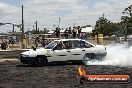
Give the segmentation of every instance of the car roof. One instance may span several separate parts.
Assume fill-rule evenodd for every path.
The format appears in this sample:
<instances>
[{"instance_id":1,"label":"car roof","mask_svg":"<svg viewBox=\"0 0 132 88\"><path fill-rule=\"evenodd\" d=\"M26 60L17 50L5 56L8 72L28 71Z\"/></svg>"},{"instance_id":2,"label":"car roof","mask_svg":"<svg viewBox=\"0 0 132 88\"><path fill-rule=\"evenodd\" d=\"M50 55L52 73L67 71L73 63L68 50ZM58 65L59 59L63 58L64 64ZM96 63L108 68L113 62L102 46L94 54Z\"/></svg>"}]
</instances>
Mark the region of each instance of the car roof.
<instances>
[{"instance_id":1,"label":"car roof","mask_svg":"<svg viewBox=\"0 0 132 88\"><path fill-rule=\"evenodd\" d=\"M79 41L83 39L60 39L58 40L54 40L57 41L77 41L78 40Z\"/></svg>"},{"instance_id":2,"label":"car roof","mask_svg":"<svg viewBox=\"0 0 132 88\"><path fill-rule=\"evenodd\" d=\"M94 46L95 46L95 45L85 40L79 39L60 39L58 40L53 40L55 41L59 41L57 42L64 41L85 41L90 44Z\"/></svg>"}]
</instances>

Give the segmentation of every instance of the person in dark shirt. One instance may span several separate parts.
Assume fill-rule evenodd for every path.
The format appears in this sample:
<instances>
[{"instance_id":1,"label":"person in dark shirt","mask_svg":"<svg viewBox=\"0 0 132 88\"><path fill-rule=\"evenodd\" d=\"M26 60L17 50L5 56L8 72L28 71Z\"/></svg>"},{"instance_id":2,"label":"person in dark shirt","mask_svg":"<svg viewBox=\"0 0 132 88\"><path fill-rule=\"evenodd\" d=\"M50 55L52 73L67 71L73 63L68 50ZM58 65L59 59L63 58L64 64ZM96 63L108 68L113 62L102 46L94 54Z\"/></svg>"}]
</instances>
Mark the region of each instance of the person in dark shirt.
<instances>
[{"instance_id":1,"label":"person in dark shirt","mask_svg":"<svg viewBox=\"0 0 132 88\"><path fill-rule=\"evenodd\" d=\"M37 36L35 40L35 42L36 48L37 48L40 41L39 36Z\"/></svg>"},{"instance_id":2,"label":"person in dark shirt","mask_svg":"<svg viewBox=\"0 0 132 88\"><path fill-rule=\"evenodd\" d=\"M72 31L70 26L68 31L69 35L69 38L72 38Z\"/></svg>"},{"instance_id":3,"label":"person in dark shirt","mask_svg":"<svg viewBox=\"0 0 132 88\"><path fill-rule=\"evenodd\" d=\"M73 38L77 38L76 37L77 32L76 27L73 27Z\"/></svg>"},{"instance_id":4,"label":"person in dark shirt","mask_svg":"<svg viewBox=\"0 0 132 88\"><path fill-rule=\"evenodd\" d=\"M56 37L56 38L60 38L60 29L57 27L55 31L54 32L54 33Z\"/></svg>"},{"instance_id":5,"label":"person in dark shirt","mask_svg":"<svg viewBox=\"0 0 132 88\"><path fill-rule=\"evenodd\" d=\"M78 39L81 35L81 30L82 30L80 26L77 27L78 33Z\"/></svg>"},{"instance_id":6,"label":"person in dark shirt","mask_svg":"<svg viewBox=\"0 0 132 88\"><path fill-rule=\"evenodd\" d=\"M8 43L11 44L15 44L15 42L13 38L12 37L10 38L9 39Z\"/></svg>"},{"instance_id":7,"label":"person in dark shirt","mask_svg":"<svg viewBox=\"0 0 132 88\"><path fill-rule=\"evenodd\" d=\"M69 38L68 37L68 28L66 28L66 30L64 32L65 39Z\"/></svg>"},{"instance_id":8,"label":"person in dark shirt","mask_svg":"<svg viewBox=\"0 0 132 88\"><path fill-rule=\"evenodd\" d=\"M7 45L5 41L1 43L1 48L2 50L6 50Z\"/></svg>"}]
</instances>

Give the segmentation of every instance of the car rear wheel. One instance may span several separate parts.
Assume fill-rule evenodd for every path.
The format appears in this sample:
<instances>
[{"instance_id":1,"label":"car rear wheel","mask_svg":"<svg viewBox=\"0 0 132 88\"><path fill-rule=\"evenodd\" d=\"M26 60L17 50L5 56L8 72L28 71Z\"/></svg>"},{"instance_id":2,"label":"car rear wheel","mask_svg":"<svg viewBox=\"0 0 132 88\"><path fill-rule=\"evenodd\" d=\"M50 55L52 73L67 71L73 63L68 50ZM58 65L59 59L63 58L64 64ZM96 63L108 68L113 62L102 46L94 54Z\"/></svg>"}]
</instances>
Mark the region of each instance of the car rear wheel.
<instances>
[{"instance_id":1,"label":"car rear wheel","mask_svg":"<svg viewBox=\"0 0 132 88\"><path fill-rule=\"evenodd\" d=\"M84 55L83 60L82 59L83 64L86 64L88 60L89 61L95 59L95 54L93 53L88 53Z\"/></svg>"}]
</instances>

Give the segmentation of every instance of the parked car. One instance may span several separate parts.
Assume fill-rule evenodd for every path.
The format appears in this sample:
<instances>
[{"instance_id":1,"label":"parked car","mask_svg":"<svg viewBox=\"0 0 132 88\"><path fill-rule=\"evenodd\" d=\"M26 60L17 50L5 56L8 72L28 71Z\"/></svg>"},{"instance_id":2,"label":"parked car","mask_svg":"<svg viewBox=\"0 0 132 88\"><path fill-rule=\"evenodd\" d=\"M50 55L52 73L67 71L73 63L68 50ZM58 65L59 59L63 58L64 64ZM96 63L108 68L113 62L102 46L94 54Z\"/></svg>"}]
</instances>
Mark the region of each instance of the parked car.
<instances>
[{"instance_id":1,"label":"parked car","mask_svg":"<svg viewBox=\"0 0 132 88\"><path fill-rule=\"evenodd\" d=\"M55 40L50 43L44 47L37 49L34 48L33 50L27 51L20 54L20 59L19 57L20 62L24 64L39 65L45 65L49 62L58 61L78 61L83 62L81 61L85 58L84 57L88 56L89 58L94 59L97 55L101 56L105 56L107 52L106 51L106 47L101 45L95 45L85 40L77 39L58 39L60 40Z\"/></svg>"}]
</instances>

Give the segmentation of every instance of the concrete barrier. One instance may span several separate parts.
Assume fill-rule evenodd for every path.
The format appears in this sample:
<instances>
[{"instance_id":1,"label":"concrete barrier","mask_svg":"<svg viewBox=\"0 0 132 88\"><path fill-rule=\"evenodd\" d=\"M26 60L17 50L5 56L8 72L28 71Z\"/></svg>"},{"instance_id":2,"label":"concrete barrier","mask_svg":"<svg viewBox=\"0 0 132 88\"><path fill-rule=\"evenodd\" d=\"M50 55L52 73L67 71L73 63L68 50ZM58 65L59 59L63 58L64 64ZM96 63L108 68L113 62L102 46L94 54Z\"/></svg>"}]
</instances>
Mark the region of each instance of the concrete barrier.
<instances>
[{"instance_id":1,"label":"concrete barrier","mask_svg":"<svg viewBox=\"0 0 132 88\"><path fill-rule=\"evenodd\" d=\"M29 49L21 49L19 50L0 50L0 58L18 58L20 54L21 53L25 51L31 50Z\"/></svg>"},{"instance_id":2,"label":"concrete barrier","mask_svg":"<svg viewBox=\"0 0 132 88\"><path fill-rule=\"evenodd\" d=\"M11 49L20 49L21 47L21 45L19 44L8 44L8 48Z\"/></svg>"}]
</instances>

